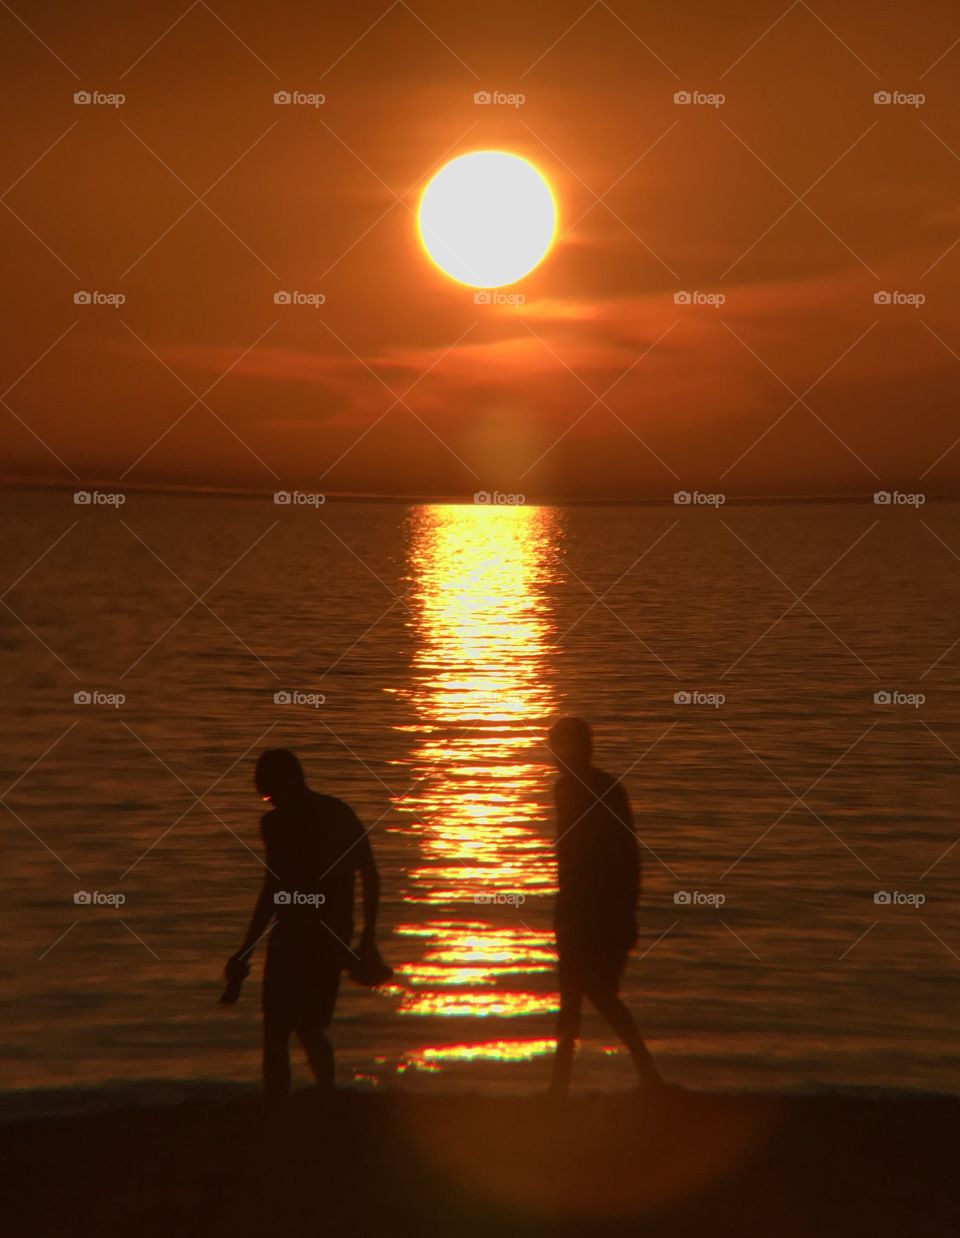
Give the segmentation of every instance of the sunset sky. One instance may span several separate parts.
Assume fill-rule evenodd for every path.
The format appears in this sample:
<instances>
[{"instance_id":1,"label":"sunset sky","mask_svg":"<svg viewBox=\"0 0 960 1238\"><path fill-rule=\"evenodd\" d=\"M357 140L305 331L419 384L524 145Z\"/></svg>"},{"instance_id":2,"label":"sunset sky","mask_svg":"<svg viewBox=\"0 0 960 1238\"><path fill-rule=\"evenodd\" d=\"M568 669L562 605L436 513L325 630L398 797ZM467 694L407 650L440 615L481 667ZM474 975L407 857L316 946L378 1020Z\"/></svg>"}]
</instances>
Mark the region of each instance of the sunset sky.
<instances>
[{"instance_id":1,"label":"sunset sky","mask_svg":"<svg viewBox=\"0 0 960 1238\"><path fill-rule=\"evenodd\" d=\"M76 5L40 0L1 9L4 117L0 227L7 314L0 354L5 479L345 492L458 496L493 487L537 498L656 497L694 486L737 494L866 493L899 485L941 494L960 489L958 276L960 272L960 11L950 2L669 4L539 3L438 4L178 3ZM417 240L415 209L429 175L457 154L491 147L523 154L547 176L559 204L559 241L538 269L506 291L523 295L523 305L486 305L431 266ZM275 91L322 92L321 106L274 104ZM277 291L323 294L324 306L274 304ZM74 103L75 91L125 95L122 105ZM125 296L122 306L73 303L78 291ZM475 103L478 90L525 96L520 105ZM676 304L679 292L722 294L721 304ZM723 102L675 103L680 91L726 96ZM899 293L918 304L875 304L877 292ZM876 91L926 97L878 105Z\"/></svg>"}]
</instances>

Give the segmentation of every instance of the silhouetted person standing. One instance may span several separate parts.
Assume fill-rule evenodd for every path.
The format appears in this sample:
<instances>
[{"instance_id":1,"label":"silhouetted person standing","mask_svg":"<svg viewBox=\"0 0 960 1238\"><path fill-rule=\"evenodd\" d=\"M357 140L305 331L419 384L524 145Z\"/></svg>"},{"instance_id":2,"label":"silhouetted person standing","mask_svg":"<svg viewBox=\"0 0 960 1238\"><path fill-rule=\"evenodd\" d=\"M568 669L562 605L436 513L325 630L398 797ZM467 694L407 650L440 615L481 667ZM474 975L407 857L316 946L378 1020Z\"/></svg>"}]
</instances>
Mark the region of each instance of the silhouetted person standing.
<instances>
[{"instance_id":1,"label":"silhouetted person standing","mask_svg":"<svg viewBox=\"0 0 960 1238\"><path fill-rule=\"evenodd\" d=\"M320 1088L334 1087L334 1054L327 1032L333 1016L341 970L357 959L376 952L375 930L379 899L379 877L367 834L351 808L341 800L309 790L298 758L286 749L265 750L256 763L255 782L260 796L274 806L260 820L267 871L244 942L225 969L228 980L245 974L247 958L276 917L269 941L263 979L263 1082L268 1099L284 1097L290 1088L289 1038L294 1031L303 1047ZM363 885L364 924L357 955L350 948L353 929L354 879L358 871Z\"/></svg>"},{"instance_id":2,"label":"silhouetted person standing","mask_svg":"<svg viewBox=\"0 0 960 1238\"><path fill-rule=\"evenodd\" d=\"M585 996L628 1048L642 1083L653 1088L664 1086L628 1009L618 996L620 980L637 935L636 906L640 883L639 853L628 797L620 782L592 764L592 732L581 717L563 717L550 729L549 744L560 775L556 782L558 889L555 917L560 996L560 1007L551 1091L564 1094L569 1086Z\"/></svg>"}]
</instances>

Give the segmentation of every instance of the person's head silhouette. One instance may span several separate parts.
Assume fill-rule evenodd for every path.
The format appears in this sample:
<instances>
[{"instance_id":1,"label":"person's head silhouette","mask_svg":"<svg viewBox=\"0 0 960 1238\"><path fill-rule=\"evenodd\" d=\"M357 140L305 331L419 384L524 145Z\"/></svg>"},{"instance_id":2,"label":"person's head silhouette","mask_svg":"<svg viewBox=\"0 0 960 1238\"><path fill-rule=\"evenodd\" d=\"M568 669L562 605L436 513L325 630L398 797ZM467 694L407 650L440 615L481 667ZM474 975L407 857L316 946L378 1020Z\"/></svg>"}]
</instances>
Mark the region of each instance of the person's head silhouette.
<instances>
[{"instance_id":1,"label":"person's head silhouette","mask_svg":"<svg viewBox=\"0 0 960 1238\"><path fill-rule=\"evenodd\" d=\"M258 758L255 770L255 783L257 791L261 798L278 804L295 799L303 793L306 787L303 770L299 760L292 752L286 749L267 749Z\"/></svg>"},{"instance_id":2,"label":"person's head silhouette","mask_svg":"<svg viewBox=\"0 0 960 1238\"><path fill-rule=\"evenodd\" d=\"M575 716L563 716L551 728L549 734L549 742L552 755L559 771L581 774L591 767L593 740L590 725L582 718Z\"/></svg>"}]
</instances>

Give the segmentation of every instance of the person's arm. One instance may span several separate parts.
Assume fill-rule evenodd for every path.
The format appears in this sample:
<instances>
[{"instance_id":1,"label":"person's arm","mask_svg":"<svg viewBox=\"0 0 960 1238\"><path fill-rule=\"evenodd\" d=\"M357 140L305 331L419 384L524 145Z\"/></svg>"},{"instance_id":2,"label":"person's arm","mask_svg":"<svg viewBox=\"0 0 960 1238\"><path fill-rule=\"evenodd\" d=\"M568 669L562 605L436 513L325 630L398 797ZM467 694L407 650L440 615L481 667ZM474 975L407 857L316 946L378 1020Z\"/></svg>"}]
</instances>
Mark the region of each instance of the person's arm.
<instances>
[{"instance_id":1,"label":"person's arm","mask_svg":"<svg viewBox=\"0 0 960 1238\"><path fill-rule=\"evenodd\" d=\"M624 874L629 886L634 904L641 894L641 869L639 844L637 840L632 810L628 794L622 783L617 784L619 793L616 811L618 816L629 834L629 847L625 854Z\"/></svg>"},{"instance_id":2,"label":"person's arm","mask_svg":"<svg viewBox=\"0 0 960 1238\"><path fill-rule=\"evenodd\" d=\"M246 934L239 949L228 961L226 971L247 965L248 959L267 929L275 914L276 906L274 897L278 889L278 880L267 866L263 881ZM266 846L266 828L265 821L261 823L261 835Z\"/></svg>"},{"instance_id":3,"label":"person's arm","mask_svg":"<svg viewBox=\"0 0 960 1238\"><path fill-rule=\"evenodd\" d=\"M373 945L375 941L377 919L380 897L380 878L367 833L364 831L361 841L357 845L358 858L357 863L362 883L364 924L360 940L360 945Z\"/></svg>"},{"instance_id":4,"label":"person's arm","mask_svg":"<svg viewBox=\"0 0 960 1238\"><path fill-rule=\"evenodd\" d=\"M266 931L275 913L275 902L274 898L277 888L277 882L270 873L266 872L243 943L237 953L243 957L251 953Z\"/></svg>"}]
</instances>

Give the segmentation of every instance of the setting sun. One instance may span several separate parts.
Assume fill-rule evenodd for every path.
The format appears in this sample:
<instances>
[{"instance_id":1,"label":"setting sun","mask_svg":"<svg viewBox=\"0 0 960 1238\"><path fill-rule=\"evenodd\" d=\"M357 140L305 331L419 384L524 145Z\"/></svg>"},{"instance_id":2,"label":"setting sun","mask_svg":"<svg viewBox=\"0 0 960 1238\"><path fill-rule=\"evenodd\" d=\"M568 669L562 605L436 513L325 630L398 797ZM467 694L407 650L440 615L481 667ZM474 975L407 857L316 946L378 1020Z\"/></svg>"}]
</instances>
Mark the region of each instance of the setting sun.
<instances>
[{"instance_id":1,"label":"setting sun","mask_svg":"<svg viewBox=\"0 0 960 1238\"><path fill-rule=\"evenodd\" d=\"M505 152L487 150L463 155L445 165L430 181L421 198L418 214L419 234L428 256L444 273L459 282L474 287L493 288L514 283L534 269L548 252L556 233L557 209L550 187L538 169L522 157Z\"/></svg>"}]
</instances>

